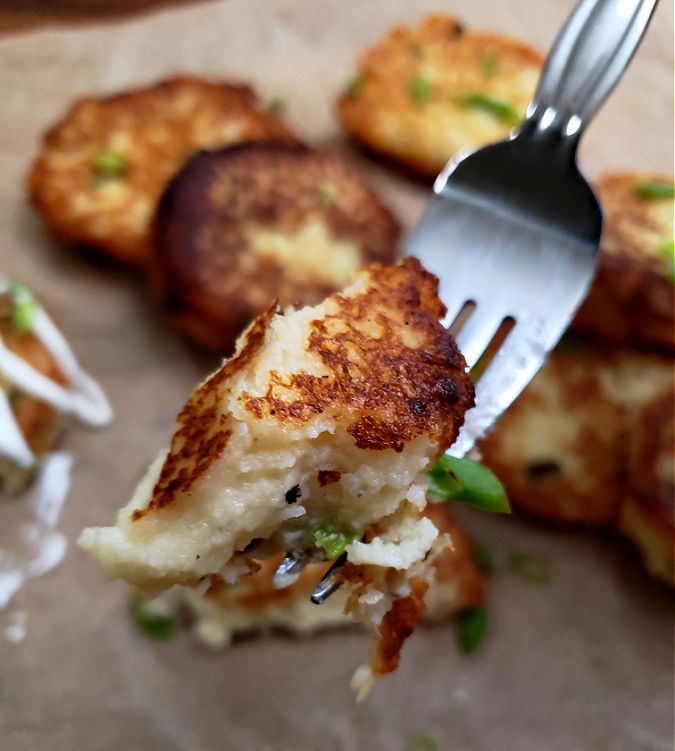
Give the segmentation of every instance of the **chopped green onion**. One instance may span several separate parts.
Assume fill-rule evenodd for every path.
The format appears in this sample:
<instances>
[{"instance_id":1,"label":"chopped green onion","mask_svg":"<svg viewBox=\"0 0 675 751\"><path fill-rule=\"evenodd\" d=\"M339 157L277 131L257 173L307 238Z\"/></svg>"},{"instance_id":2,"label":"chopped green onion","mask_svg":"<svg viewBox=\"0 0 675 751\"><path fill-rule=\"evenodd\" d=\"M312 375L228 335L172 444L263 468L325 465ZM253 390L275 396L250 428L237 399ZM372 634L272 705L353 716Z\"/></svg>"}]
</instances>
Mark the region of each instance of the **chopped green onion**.
<instances>
[{"instance_id":1,"label":"chopped green onion","mask_svg":"<svg viewBox=\"0 0 675 751\"><path fill-rule=\"evenodd\" d=\"M645 200L662 200L675 198L675 184L668 182L656 182L652 183L645 183L634 186L634 193L639 197Z\"/></svg>"},{"instance_id":2,"label":"chopped green onion","mask_svg":"<svg viewBox=\"0 0 675 751\"><path fill-rule=\"evenodd\" d=\"M486 77L491 78L498 74L500 69L500 65L498 60L495 56L491 55L487 55L482 58L481 65L483 71Z\"/></svg>"},{"instance_id":3,"label":"chopped green onion","mask_svg":"<svg viewBox=\"0 0 675 751\"><path fill-rule=\"evenodd\" d=\"M128 167L128 163L125 157L118 152L109 149L97 155L92 161L92 168L96 175L102 178L110 179L119 177L125 173Z\"/></svg>"},{"instance_id":4,"label":"chopped green onion","mask_svg":"<svg viewBox=\"0 0 675 751\"><path fill-rule=\"evenodd\" d=\"M499 119L511 125L517 125L521 122L522 118L511 105L503 101L481 94L475 94L462 97L459 97L455 100L459 105L469 109L475 109L487 112L493 115Z\"/></svg>"},{"instance_id":5,"label":"chopped green onion","mask_svg":"<svg viewBox=\"0 0 675 751\"><path fill-rule=\"evenodd\" d=\"M276 97L269 101L268 108L267 108L269 112L276 115L280 115L284 114L287 108L287 101L279 97Z\"/></svg>"},{"instance_id":6,"label":"chopped green onion","mask_svg":"<svg viewBox=\"0 0 675 751\"><path fill-rule=\"evenodd\" d=\"M362 74L358 74L350 80L345 89L347 96L353 99L358 99L362 93L365 81L365 76Z\"/></svg>"},{"instance_id":7,"label":"chopped green onion","mask_svg":"<svg viewBox=\"0 0 675 751\"><path fill-rule=\"evenodd\" d=\"M137 626L146 634L156 640L161 641L167 641L172 639L178 634L178 626L175 620L169 616L152 613L149 608L146 600L137 594L130 599L130 612Z\"/></svg>"},{"instance_id":8,"label":"chopped green onion","mask_svg":"<svg viewBox=\"0 0 675 751\"><path fill-rule=\"evenodd\" d=\"M666 261L667 265L667 277L671 284L675 284L675 240L669 240L661 243L657 248L657 252L660 257Z\"/></svg>"},{"instance_id":9,"label":"chopped green onion","mask_svg":"<svg viewBox=\"0 0 675 751\"><path fill-rule=\"evenodd\" d=\"M430 492L445 501L461 501L478 507L484 510L501 513L510 513L511 509L504 488L492 472L482 464L467 458L457 458L444 455L437 462L431 470L427 473L426 480Z\"/></svg>"},{"instance_id":10,"label":"chopped green onion","mask_svg":"<svg viewBox=\"0 0 675 751\"><path fill-rule=\"evenodd\" d=\"M466 654L470 654L476 651L484 640L488 629L488 614L486 608L482 606L476 606L463 609L459 614L457 622L458 632L458 640L461 650Z\"/></svg>"},{"instance_id":11,"label":"chopped green onion","mask_svg":"<svg viewBox=\"0 0 675 751\"><path fill-rule=\"evenodd\" d=\"M413 102L420 105L428 102L431 96L431 89L429 81L421 76L418 76L409 83L408 89L409 95Z\"/></svg>"},{"instance_id":12,"label":"chopped green onion","mask_svg":"<svg viewBox=\"0 0 675 751\"><path fill-rule=\"evenodd\" d=\"M330 559L336 558L343 553L346 548L356 537L356 533L346 526L338 525L325 524L314 524L310 525L310 532L317 546L325 551Z\"/></svg>"},{"instance_id":13,"label":"chopped green onion","mask_svg":"<svg viewBox=\"0 0 675 751\"><path fill-rule=\"evenodd\" d=\"M9 286L9 294L12 302L11 323L12 327L19 333L26 333L32 330L34 323L35 316L38 310L38 305L31 290L24 284L17 282L11 282Z\"/></svg>"},{"instance_id":14,"label":"chopped green onion","mask_svg":"<svg viewBox=\"0 0 675 751\"><path fill-rule=\"evenodd\" d=\"M319 193L321 201L326 205L330 205L334 203L338 193L338 186L334 182L328 181L320 185Z\"/></svg>"},{"instance_id":15,"label":"chopped green onion","mask_svg":"<svg viewBox=\"0 0 675 751\"><path fill-rule=\"evenodd\" d=\"M538 586L544 586L550 583L551 579L551 574L549 566L545 559L536 554L523 551L518 551L511 554L508 560L509 568L518 576L529 583Z\"/></svg>"},{"instance_id":16,"label":"chopped green onion","mask_svg":"<svg viewBox=\"0 0 675 751\"><path fill-rule=\"evenodd\" d=\"M494 563L492 555L489 549L484 545L476 541L473 541L473 558L477 567L482 574L489 577L494 571Z\"/></svg>"},{"instance_id":17,"label":"chopped green onion","mask_svg":"<svg viewBox=\"0 0 675 751\"><path fill-rule=\"evenodd\" d=\"M428 735L424 734L418 734L410 737L406 746L406 751L438 751L438 745L435 740Z\"/></svg>"}]
</instances>

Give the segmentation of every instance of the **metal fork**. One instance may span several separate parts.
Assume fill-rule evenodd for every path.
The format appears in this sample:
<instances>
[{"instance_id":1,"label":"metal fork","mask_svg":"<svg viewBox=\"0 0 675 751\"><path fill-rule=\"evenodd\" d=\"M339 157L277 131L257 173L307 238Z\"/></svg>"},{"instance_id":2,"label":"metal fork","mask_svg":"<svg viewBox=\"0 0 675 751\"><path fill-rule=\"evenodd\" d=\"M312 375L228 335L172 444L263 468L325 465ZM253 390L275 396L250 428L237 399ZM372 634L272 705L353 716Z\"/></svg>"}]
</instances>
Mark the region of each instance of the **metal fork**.
<instances>
[{"instance_id":1,"label":"metal fork","mask_svg":"<svg viewBox=\"0 0 675 751\"><path fill-rule=\"evenodd\" d=\"M447 164L434 183L432 199L407 245L406 252L419 258L440 280L439 295L449 310L443 324L451 328L470 370L476 365L506 320L515 324L476 383L476 406L468 412L458 438L448 453L458 457L465 455L530 381L564 331L587 292L594 273L602 226L602 209L576 162L577 147L583 130L622 75L646 30L657 0L582 0L569 17L551 49L525 120L507 139L470 153L460 153ZM315 590L311 600L319 604L340 585L339 567L334 566ZM287 572L292 554L283 561L279 570Z\"/></svg>"}]
</instances>

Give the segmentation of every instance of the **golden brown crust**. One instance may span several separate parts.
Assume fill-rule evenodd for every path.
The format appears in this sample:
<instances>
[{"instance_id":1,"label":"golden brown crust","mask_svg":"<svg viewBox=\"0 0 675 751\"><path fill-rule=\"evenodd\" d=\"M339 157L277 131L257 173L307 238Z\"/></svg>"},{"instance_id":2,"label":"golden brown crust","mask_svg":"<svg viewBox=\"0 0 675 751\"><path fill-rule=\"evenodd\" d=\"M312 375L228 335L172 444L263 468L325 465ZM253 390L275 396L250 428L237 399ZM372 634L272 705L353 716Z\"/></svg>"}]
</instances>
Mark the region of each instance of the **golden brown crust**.
<instances>
[{"instance_id":1,"label":"golden brown crust","mask_svg":"<svg viewBox=\"0 0 675 751\"><path fill-rule=\"evenodd\" d=\"M239 353L224 363L222 367L197 388L178 416L178 427L172 439L170 450L153 491L153 495L147 507L133 511L132 519L136 521L146 515L150 510L163 508L173 502L177 495L187 493L193 485L223 453L231 434L226 425L226 417L220 413L220 402L229 387L229 380L236 372L244 369L263 345L270 321L277 311L276 304L272 304L255 322L246 334L245 342Z\"/></svg>"},{"instance_id":2,"label":"golden brown crust","mask_svg":"<svg viewBox=\"0 0 675 751\"><path fill-rule=\"evenodd\" d=\"M322 412L343 422L357 447L366 450L403 449L405 443L422 436L428 436L440 454L452 444L463 421L465 411L473 405L474 386L465 372L465 361L448 332L439 324L446 310L438 297L438 279L424 270L417 258L407 258L394 267L373 266L360 274L366 281L363 291L332 295L326 303L332 311L310 323L310 335L298 346L319 357L325 372L319 376L301 370L285 378L276 371L270 371L267 392L260 397L243 390L236 398L253 420L264 420L267 424L280 426L304 422ZM273 304L247 331L241 350L196 390L178 417L178 427L148 506L134 511L131 519L138 520L151 510L164 508L189 490L224 452L230 435L229 414L223 413L222 402L236 373L242 373L261 348L270 329L270 323L277 310Z\"/></svg>"},{"instance_id":3,"label":"golden brown crust","mask_svg":"<svg viewBox=\"0 0 675 751\"><path fill-rule=\"evenodd\" d=\"M591 291L576 316L573 327L609 341L671 352L675 351L675 288L669 276L672 272L672 257L670 268L665 249L667 243L673 241L673 216L675 209L672 199L652 200L642 198L634 192L637 186L654 182L672 184L673 178L651 173L623 173L606 175L594 185L606 213L598 269Z\"/></svg>"},{"instance_id":4,"label":"golden brown crust","mask_svg":"<svg viewBox=\"0 0 675 751\"><path fill-rule=\"evenodd\" d=\"M612 356L585 347L575 351L556 350L526 389L500 419L495 428L480 445L483 460L498 476L514 504L534 514L555 521L593 525L611 523L616 519L625 490L626 474L626 408L605 391L603 373L612 370Z\"/></svg>"},{"instance_id":5,"label":"golden brown crust","mask_svg":"<svg viewBox=\"0 0 675 751\"><path fill-rule=\"evenodd\" d=\"M92 247L122 262L144 267L148 261L150 224L159 197L169 180L192 154L200 149L216 148L240 141L271 138L294 140L286 126L272 114L261 110L255 95L249 87L179 75L152 85L106 97L86 97L75 102L63 118L45 135L41 151L29 172L28 185L31 200L52 232L71 242ZM94 160L109 149L125 158L126 170L118 179L99 180L92 168Z\"/></svg>"},{"instance_id":6,"label":"golden brown crust","mask_svg":"<svg viewBox=\"0 0 675 751\"><path fill-rule=\"evenodd\" d=\"M521 115L524 111L533 91L543 59L540 54L520 41L496 34L467 32L452 15L431 15L414 28L402 26L393 28L385 38L363 53L358 62L358 76L338 101L339 116L346 131L369 149L393 158L424 176L434 177L459 148L465 145L476 147L506 136L513 125L484 112L469 111L457 101L463 97L480 94L509 103ZM424 88L416 93L414 87L417 79L425 81Z\"/></svg>"},{"instance_id":7,"label":"golden brown crust","mask_svg":"<svg viewBox=\"0 0 675 751\"><path fill-rule=\"evenodd\" d=\"M473 405L474 388L470 380L464 373L464 360L455 343L438 321L444 316L444 307L437 296L438 280L423 269L417 258L406 258L396 267L370 267L372 281L364 293L350 296L333 295L339 310L311 323L312 330L306 345L307 351L317 354L328 372L323 377L307 373L293 374L287 381L273 371L266 395L254 396L245 392L238 398L257 419L304 420L329 410L339 412L351 421L347 428L357 447L366 450L403 449L404 444L418 436L427 435L438 445L440 453L451 444L458 432L465 411ZM373 324L378 328L378 336L373 336Z\"/></svg>"},{"instance_id":8,"label":"golden brown crust","mask_svg":"<svg viewBox=\"0 0 675 751\"><path fill-rule=\"evenodd\" d=\"M244 144L195 157L173 180L160 202L155 229L154 275L173 318L189 334L229 355L240 331L276 297L284 308L289 304L314 305L347 283L352 271L374 262L393 263L399 230L397 222L349 164L339 155L311 150L297 144L271 143Z\"/></svg>"}]
</instances>

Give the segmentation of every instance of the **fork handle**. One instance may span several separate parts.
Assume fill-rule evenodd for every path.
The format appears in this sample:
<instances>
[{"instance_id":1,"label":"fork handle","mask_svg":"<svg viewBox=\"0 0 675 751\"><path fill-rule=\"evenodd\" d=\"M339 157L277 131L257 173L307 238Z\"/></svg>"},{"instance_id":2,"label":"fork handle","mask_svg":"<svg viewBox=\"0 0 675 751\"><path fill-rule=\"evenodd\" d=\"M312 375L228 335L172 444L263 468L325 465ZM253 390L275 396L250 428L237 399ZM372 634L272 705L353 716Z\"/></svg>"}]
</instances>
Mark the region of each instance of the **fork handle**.
<instances>
[{"instance_id":1,"label":"fork handle","mask_svg":"<svg viewBox=\"0 0 675 751\"><path fill-rule=\"evenodd\" d=\"M622 75L639 44L646 29L658 0L581 0L566 22L554 43L546 62L534 97L528 108L527 118L520 130L535 136L546 134L568 139L576 145L580 134Z\"/></svg>"}]
</instances>

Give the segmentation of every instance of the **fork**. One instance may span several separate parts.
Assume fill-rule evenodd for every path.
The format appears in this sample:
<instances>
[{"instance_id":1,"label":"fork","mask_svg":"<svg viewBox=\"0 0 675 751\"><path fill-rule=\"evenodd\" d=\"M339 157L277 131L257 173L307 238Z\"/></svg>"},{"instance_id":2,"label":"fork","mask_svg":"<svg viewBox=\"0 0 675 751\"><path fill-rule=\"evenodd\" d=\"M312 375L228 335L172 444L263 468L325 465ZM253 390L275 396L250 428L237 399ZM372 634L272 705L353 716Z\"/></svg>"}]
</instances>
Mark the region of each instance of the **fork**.
<instances>
[{"instance_id":1,"label":"fork","mask_svg":"<svg viewBox=\"0 0 675 751\"><path fill-rule=\"evenodd\" d=\"M476 406L467 413L465 422L448 455L463 457L534 376L559 339L588 290L593 277L602 229L602 208L576 163L577 146L585 127L624 72L644 34L657 0L581 0L565 23L546 60L536 92L523 121L507 139L469 153L460 153L450 160L434 182L432 199L407 245L406 254L417 256L428 270L440 277L439 293L448 310L443 324L451 329L470 371L484 355L490 359L476 383ZM339 558L314 590L311 600L319 605L341 584ZM288 554L275 574L275 586L285 586L290 570L295 576L308 560ZM512 327L495 352L490 346L507 321Z\"/></svg>"}]
</instances>

